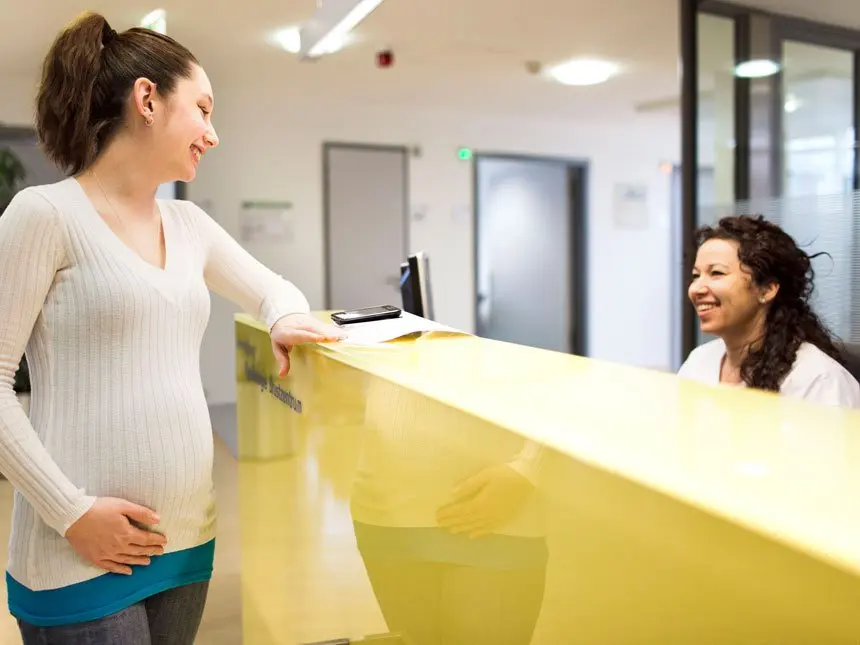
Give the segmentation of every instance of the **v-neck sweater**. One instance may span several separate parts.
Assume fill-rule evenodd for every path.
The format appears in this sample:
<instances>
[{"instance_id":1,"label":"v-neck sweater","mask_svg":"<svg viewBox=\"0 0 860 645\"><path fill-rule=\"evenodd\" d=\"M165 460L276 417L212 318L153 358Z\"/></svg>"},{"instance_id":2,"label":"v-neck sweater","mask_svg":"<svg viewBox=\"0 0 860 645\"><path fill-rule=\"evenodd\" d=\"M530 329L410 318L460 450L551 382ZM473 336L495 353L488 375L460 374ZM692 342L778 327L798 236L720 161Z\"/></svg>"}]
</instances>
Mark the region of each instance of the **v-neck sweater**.
<instances>
[{"instance_id":1,"label":"v-neck sweater","mask_svg":"<svg viewBox=\"0 0 860 645\"><path fill-rule=\"evenodd\" d=\"M212 430L200 372L200 348L210 313L210 290L225 297L270 326L287 314L309 311L308 302L299 289L261 264L194 203L177 200L159 200L166 250L164 269L151 265L124 243L100 216L76 179L70 178L57 183L27 188L17 194L0 219L0 470L15 488L7 577L17 591L55 591L99 578L119 578L82 560L64 537L66 530L86 512L98 496L118 497L156 510L162 522L154 529L167 535L166 556L210 544L216 531L212 475L213 447ZM32 390L29 419L13 391L14 377L26 347ZM158 589L159 581L143 580L145 567L135 567L132 576L148 589Z\"/></svg>"}]
</instances>

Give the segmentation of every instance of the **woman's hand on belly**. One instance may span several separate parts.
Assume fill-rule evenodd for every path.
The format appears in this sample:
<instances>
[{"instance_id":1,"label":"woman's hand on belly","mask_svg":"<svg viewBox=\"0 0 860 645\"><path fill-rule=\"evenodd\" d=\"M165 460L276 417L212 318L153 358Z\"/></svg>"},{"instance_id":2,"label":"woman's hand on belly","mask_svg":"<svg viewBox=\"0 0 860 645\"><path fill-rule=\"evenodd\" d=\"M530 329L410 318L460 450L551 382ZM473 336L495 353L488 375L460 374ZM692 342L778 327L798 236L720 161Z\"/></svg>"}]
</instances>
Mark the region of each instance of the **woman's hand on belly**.
<instances>
[{"instance_id":1,"label":"woman's hand on belly","mask_svg":"<svg viewBox=\"0 0 860 645\"><path fill-rule=\"evenodd\" d=\"M143 525L156 525L160 521L156 513L149 509L121 499L105 497L98 499L88 511L66 531L65 537L78 554L87 561L110 572L128 575L132 573L131 565L149 565L151 556L162 554L166 541L165 536L138 526Z\"/></svg>"},{"instance_id":2,"label":"woman's hand on belly","mask_svg":"<svg viewBox=\"0 0 860 645\"><path fill-rule=\"evenodd\" d=\"M534 490L533 484L508 464L500 464L489 467L460 483L453 492L448 502L437 511L437 523L455 534L464 533L473 538L480 537L494 532L516 516Z\"/></svg>"}]
</instances>

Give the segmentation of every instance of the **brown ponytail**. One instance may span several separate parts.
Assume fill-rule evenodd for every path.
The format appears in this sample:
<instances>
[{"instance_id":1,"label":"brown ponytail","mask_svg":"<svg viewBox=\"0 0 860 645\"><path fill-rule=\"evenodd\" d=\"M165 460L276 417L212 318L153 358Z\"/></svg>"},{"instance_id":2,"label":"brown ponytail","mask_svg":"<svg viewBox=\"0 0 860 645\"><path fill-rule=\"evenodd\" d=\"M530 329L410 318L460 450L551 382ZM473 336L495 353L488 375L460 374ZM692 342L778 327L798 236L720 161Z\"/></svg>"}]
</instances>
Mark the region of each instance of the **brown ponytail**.
<instances>
[{"instance_id":1,"label":"brown ponytail","mask_svg":"<svg viewBox=\"0 0 860 645\"><path fill-rule=\"evenodd\" d=\"M117 34L102 15L87 12L60 33L46 56L36 103L36 130L46 154L65 172L74 176L89 167L116 133L125 118L126 101L137 79L144 77L155 83L161 95L168 95L174 90L178 79L191 77L192 64L198 63L190 51L169 37L147 29L135 28Z\"/></svg>"}]
</instances>

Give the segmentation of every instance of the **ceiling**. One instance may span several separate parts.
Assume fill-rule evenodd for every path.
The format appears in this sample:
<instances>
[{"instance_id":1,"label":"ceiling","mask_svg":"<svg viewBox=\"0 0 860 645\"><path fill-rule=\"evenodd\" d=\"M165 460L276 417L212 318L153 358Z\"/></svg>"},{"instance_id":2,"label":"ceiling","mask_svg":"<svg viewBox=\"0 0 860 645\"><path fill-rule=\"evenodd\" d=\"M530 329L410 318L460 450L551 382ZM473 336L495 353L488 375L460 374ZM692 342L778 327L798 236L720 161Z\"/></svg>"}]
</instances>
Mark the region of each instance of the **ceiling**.
<instances>
[{"instance_id":1,"label":"ceiling","mask_svg":"<svg viewBox=\"0 0 860 645\"><path fill-rule=\"evenodd\" d=\"M773 13L778 13L805 19L810 21L821 22L848 28L860 30L860 5L849 0L782 0L747 0L736 3Z\"/></svg>"},{"instance_id":2,"label":"ceiling","mask_svg":"<svg viewBox=\"0 0 860 645\"><path fill-rule=\"evenodd\" d=\"M213 78L216 92L237 80L281 83L299 95L321 100L345 100L378 103L564 117L631 113L634 102L677 92L677 0L639 0L633 13L630 0L520 0L505 4L495 0L387 0L356 30L356 41L339 53L309 64L267 43L272 30L298 23L312 16L317 0L250 0L199 4L186 0L153 0L153 4L132 0L93 0L86 5L66 0L43 0L20 4L16 14L0 21L0 74L35 74L55 34L81 9L103 10L116 30L133 25L158 5L167 10L168 33L190 47ZM622 74L604 85L582 88L560 86L527 72L525 62L535 60L548 65L579 56L608 58L622 66ZM374 52L388 46L395 52L394 68L382 70L375 68Z\"/></svg>"},{"instance_id":3,"label":"ceiling","mask_svg":"<svg viewBox=\"0 0 860 645\"><path fill-rule=\"evenodd\" d=\"M618 118L633 114L637 105L678 96L678 0L514 0L508 4L493 0L388 0L357 29L355 42L339 53L312 63L296 61L295 57L271 45L267 40L275 29L299 23L312 15L317 0L245 0L241 3L213 2L202 5L186 0L162 0L158 5L132 0L92 1L86 5L66 0L43 0L21 4L0 23L0 76L37 76L41 60L58 30L84 8L103 11L117 30L136 24L144 14L159 6L167 9L168 33L191 48L215 81L215 93L236 83L279 83L299 96L325 101L340 100L563 118ZM575 57L600 57L621 65L622 73L604 85L578 88L560 86L526 71L527 60L549 65ZM395 53L395 67L381 71L374 66L374 53L387 46ZM816 0L815 11L820 16L846 9L845 0ZM797 10L805 9L806 0L796 1ZM856 22L860 28L860 10L853 10ZM757 0L756 5L772 5L776 3Z\"/></svg>"}]
</instances>

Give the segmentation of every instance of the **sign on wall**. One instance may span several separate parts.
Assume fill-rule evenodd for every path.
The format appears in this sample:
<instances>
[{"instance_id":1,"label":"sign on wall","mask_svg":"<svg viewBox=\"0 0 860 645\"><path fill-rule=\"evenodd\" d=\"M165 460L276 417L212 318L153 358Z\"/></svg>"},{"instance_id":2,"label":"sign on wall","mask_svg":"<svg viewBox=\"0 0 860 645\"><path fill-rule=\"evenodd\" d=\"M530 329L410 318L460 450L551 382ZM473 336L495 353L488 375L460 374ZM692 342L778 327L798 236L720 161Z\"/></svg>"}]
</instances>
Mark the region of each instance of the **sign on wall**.
<instances>
[{"instance_id":1,"label":"sign on wall","mask_svg":"<svg viewBox=\"0 0 860 645\"><path fill-rule=\"evenodd\" d=\"M648 229L649 221L648 190L647 185L629 183L618 183L614 185L613 196L613 221L616 229L639 230Z\"/></svg>"},{"instance_id":2,"label":"sign on wall","mask_svg":"<svg viewBox=\"0 0 860 645\"><path fill-rule=\"evenodd\" d=\"M291 243L294 238L292 215L292 203L283 201L244 201L241 205L239 221L241 242L250 244L259 243Z\"/></svg>"}]
</instances>

